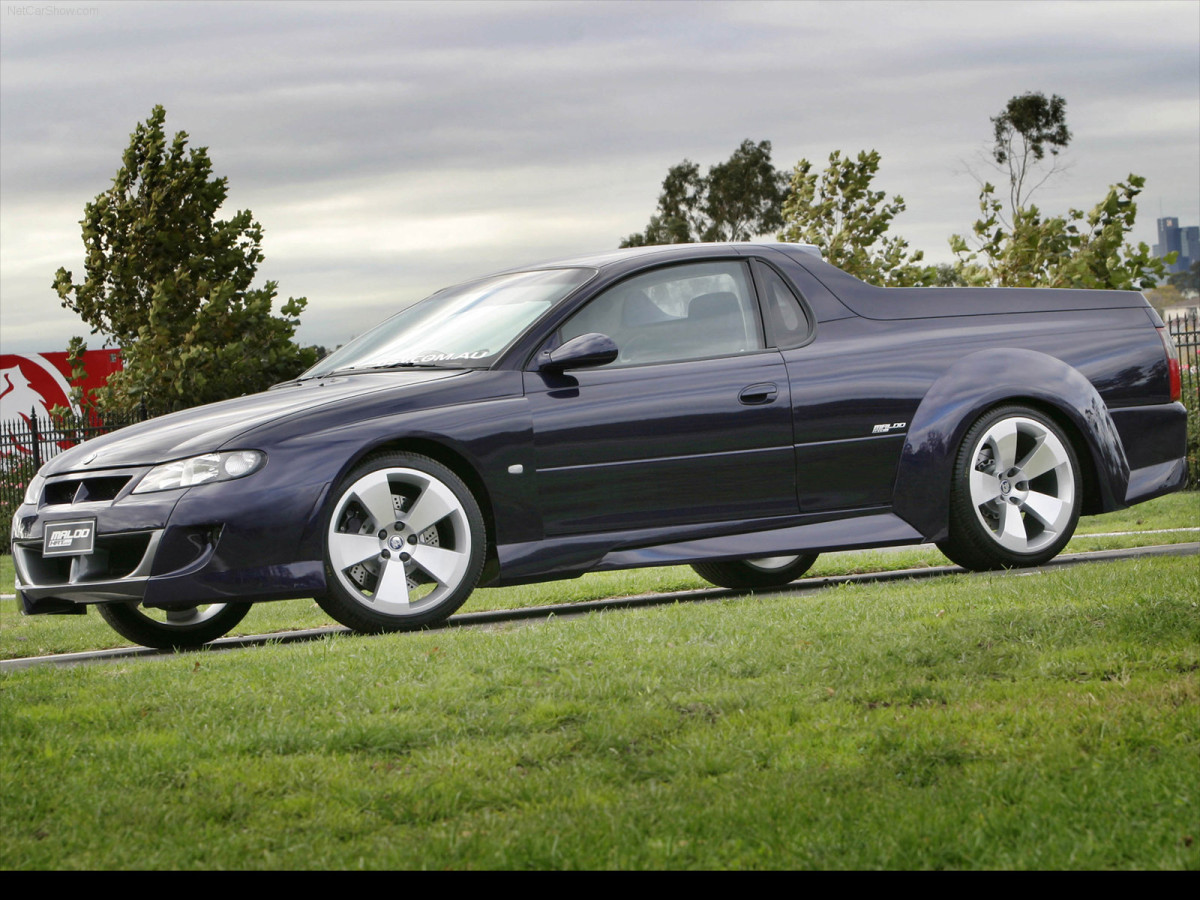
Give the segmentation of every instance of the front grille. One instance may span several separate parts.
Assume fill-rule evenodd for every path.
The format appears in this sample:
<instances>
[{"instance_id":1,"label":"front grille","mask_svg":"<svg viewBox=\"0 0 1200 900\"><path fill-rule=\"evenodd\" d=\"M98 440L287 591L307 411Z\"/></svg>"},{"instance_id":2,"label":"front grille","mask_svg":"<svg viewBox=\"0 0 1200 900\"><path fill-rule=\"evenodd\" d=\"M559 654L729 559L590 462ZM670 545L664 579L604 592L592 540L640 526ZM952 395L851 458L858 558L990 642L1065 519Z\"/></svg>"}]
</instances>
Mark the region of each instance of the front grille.
<instances>
[{"instance_id":1,"label":"front grille","mask_svg":"<svg viewBox=\"0 0 1200 900\"><path fill-rule=\"evenodd\" d=\"M118 476L93 476L50 482L45 486L42 505L67 505L77 503L112 501L131 479L127 474Z\"/></svg>"},{"instance_id":2,"label":"front grille","mask_svg":"<svg viewBox=\"0 0 1200 900\"><path fill-rule=\"evenodd\" d=\"M14 544L14 553L23 583L39 587L116 580L136 575L148 574L149 564L160 531L96 536L93 553L85 556L43 556L41 543Z\"/></svg>"}]
</instances>

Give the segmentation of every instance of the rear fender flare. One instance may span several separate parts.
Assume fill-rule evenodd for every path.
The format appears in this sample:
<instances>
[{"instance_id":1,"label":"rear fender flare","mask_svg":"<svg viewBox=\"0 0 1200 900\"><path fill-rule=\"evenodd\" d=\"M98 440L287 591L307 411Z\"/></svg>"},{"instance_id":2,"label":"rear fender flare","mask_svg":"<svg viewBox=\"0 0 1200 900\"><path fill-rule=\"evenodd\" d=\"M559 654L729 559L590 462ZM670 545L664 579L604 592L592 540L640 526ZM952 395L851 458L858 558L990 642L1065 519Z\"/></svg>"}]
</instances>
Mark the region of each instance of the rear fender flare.
<instances>
[{"instance_id":1,"label":"rear fender flare","mask_svg":"<svg viewBox=\"0 0 1200 900\"><path fill-rule=\"evenodd\" d=\"M1101 511L1122 507L1130 476L1130 468L1123 445L1106 406L1093 385L1077 370L1058 359L1036 351L1017 349L994 349L975 352L959 359L931 386L914 415L898 467L893 501L895 513L931 541L943 540L948 534L949 500L953 467L960 443L971 424L990 408L1006 402L1025 403L1055 417L1087 446L1075 446L1086 468L1092 470L1097 497L1085 498L1085 507Z\"/></svg>"}]
</instances>

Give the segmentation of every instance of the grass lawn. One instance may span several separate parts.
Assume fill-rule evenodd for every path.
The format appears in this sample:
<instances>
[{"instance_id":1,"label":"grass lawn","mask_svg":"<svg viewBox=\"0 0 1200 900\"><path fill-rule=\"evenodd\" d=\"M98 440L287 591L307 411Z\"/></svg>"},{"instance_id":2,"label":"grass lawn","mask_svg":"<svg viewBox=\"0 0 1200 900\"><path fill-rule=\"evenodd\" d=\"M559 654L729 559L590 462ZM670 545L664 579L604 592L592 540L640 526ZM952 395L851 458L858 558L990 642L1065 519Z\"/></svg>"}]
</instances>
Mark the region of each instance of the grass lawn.
<instances>
[{"instance_id":1,"label":"grass lawn","mask_svg":"<svg viewBox=\"0 0 1200 900\"><path fill-rule=\"evenodd\" d=\"M7 869L259 868L542 869L1200 869L1200 567L1195 556L1086 564L1022 576L968 575L881 584L851 584L805 595L766 594L496 627L367 637L336 635L312 642L127 660L66 668L39 667L0 674L0 865ZM1145 527L1195 527L1196 496L1167 498L1139 508ZM51 621L82 630L98 616L16 618L8 607L1 632L6 652L27 623ZM622 574L639 593L686 577L684 569ZM579 580L568 596L579 599L616 582Z\"/></svg>"},{"instance_id":2,"label":"grass lawn","mask_svg":"<svg viewBox=\"0 0 1200 900\"><path fill-rule=\"evenodd\" d=\"M1200 862L1200 566L1190 557L1096 563L1021 577L969 575L887 584L848 585L804 596L773 595L597 614L524 626L363 637L335 635L315 642L132 660L64 669L41 667L0 675L0 855L4 868L497 868L1196 869Z\"/></svg>"}]
</instances>

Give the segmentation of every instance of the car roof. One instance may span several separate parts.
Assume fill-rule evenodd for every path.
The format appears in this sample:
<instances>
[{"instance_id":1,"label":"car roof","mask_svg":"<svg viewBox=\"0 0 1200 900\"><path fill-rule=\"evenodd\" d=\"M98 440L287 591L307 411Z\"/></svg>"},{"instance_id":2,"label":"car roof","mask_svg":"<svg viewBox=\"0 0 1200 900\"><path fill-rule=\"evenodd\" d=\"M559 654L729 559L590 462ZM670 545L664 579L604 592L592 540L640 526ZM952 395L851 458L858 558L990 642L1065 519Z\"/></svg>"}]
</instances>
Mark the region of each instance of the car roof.
<instances>
[{"instance_id":1,"label":"car roof","mask_svg":"<svg viewBox=\"0 0 1200 900\"><path fill-rule=\"evenodd\" d=\"M588 267L600 269L610 266L650 257L681 258L716 255L731 251L741 254L749 250L766 248L777 249L787 248L808 253L820 258L820 251L816 246L809 244L774 242L714 242L655 245L596 252L596 253L547 260L534 264L515 267L505 271L523 271L542 268Z\"/></svg>"}]
</instances>

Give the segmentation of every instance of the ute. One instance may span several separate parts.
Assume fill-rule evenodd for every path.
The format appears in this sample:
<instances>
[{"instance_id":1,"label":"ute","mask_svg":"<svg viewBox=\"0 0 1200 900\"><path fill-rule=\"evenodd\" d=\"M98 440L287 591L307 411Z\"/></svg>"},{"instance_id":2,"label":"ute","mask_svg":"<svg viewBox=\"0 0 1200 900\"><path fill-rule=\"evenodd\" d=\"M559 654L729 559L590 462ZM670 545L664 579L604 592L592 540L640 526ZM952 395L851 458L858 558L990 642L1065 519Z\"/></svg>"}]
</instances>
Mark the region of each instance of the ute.
<instances>
[{"instance_id":1,"label":"ute","mask_svg":"<svg viewBox=\"0 0 1200 900\"><path fill-rule=\"evenodd\" d=\"M478 587L575 577L589 571L687 563L714 584L741 589L771 589L797 579L823 551L933 542L966 569L1040 565L1063 549L1081 516L1128 506L1183 487L1187 473L1178 362L1160 319L1139 293L1116 291L872 287L824 262L810 246L742 243L644 247L521 267L453 286L401 311L292 381L258 394L169 415L89 441L49 461L31 483L11 527L18 596L27 614L80 613L93 606L122 635L148 646L197 646L227 633L255 602L313 596L335 620L363 633L417 628L444 620Z\"/></svg>"}]
</instances>

